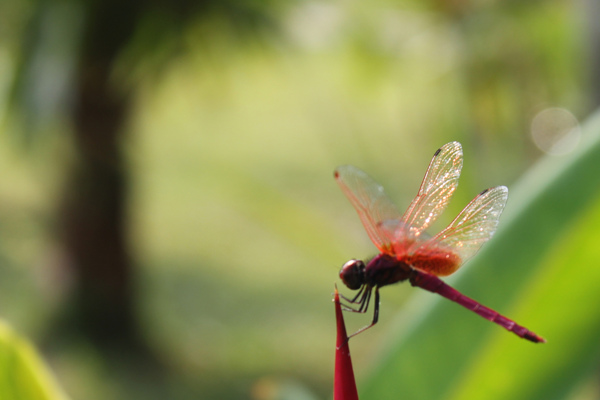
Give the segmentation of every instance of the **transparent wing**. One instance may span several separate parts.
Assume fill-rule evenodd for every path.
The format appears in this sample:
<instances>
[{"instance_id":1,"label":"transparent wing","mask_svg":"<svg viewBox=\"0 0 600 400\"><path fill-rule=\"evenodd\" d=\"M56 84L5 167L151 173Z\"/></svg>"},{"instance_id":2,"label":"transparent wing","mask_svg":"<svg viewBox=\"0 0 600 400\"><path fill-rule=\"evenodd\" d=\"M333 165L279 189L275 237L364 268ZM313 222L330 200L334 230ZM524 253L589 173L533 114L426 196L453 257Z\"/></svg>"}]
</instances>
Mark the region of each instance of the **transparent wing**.
<instances>
[{"instance_id":1,"label":"transparent wing","mask_svg":"<svg viewBox=\"0 0 600 400\"><path fill-rule=\"evenodd\" d=\"M393 235L387 227L386 221L396 220L400 220L400 214L394 205L385 193L383 187L376 182L363 171L351 165L347 165L336 168L334 175L335 179L356 210L370 238L380 251L385 252L391 252Z\"/></svg>"},{"instance_id":2,"label":"transparent wing","mask_svg":"<svg viewBox=\"0 0 600 400\"><path fill-rule=\"evenodd\" d=\"M463 161L462 146L457 142L452 142L443 146L436 151L430 163L417 195L412 202L402 217L404 225L408 231L405 236L416 240L427 227L432 224L445 209L458 185L458 180L461 172Z\"/></svg>"},{"instance_id":3,"label":"transparent wing","mask_svg":"<svg viewBox=\"0 0 600 400\"><path fill-rule=\"evenodd\" d=\"M414 254L424 254L447 251L457 255L461 258L455 269L475 254L485 242L491 238L495 232L502 212L508 199L508 189L502 185L483 191L470 202L452 222L447 228L414 250ZM440 273L437 275L447 275L455 271L446 271L446 273Z\"/></svg>"}]
</instances>

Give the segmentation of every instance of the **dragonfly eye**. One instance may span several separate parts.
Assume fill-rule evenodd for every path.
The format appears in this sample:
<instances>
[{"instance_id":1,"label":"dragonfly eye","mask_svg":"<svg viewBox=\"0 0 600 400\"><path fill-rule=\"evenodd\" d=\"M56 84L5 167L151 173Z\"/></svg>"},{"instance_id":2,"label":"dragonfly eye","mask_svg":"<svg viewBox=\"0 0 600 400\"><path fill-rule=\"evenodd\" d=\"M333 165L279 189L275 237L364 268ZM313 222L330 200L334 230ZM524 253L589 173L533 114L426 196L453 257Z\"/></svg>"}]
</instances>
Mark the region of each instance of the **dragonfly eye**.
<instances>
[{"instance_id":1,"label":"dragonfly eye","mask_svg":"<svg viewBox=\"0 0 600 400\"><path fill-rule=\"evenodd\" d=\"M365 276L364 274L365 266L364 262L360 260L354 260L354 259L345 263L342 267L340 271L340 278L349 289L353 290L357 290L364 284Z\"/></svg>"}]
</instances>

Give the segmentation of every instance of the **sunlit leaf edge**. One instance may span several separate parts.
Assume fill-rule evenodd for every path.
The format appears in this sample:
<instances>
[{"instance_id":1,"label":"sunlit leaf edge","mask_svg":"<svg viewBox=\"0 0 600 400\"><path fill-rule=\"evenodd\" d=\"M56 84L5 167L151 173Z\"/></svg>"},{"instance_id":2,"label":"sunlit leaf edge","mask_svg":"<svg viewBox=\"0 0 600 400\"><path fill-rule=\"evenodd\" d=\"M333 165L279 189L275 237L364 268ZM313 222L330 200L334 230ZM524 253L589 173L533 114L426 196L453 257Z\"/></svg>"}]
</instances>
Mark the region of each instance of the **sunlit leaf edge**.
<instances>
[{"instance_id":1,"label":"sunlit leaf edge","mask_svg":"<svg viewBox=\"0 0 600 400\"><path fill-rule=\"evenodd\" d=\"M5 322L0 321L0 367L2 371L0 381L0 398L18 400L67 400L68 398L60 388L33 346L29 341L20 336Z\"/></svg>"}]
</instances>

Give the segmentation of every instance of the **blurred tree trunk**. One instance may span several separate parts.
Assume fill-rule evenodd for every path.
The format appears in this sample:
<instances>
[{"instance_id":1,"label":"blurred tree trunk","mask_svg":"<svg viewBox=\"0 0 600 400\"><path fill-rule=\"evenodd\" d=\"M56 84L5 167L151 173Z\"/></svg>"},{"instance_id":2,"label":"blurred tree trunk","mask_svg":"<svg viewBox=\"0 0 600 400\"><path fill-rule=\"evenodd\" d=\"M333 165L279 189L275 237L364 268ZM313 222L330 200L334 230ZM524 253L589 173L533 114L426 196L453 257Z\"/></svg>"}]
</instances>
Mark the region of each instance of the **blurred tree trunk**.
<instances>
[{"instance_id":1,"label":"blurred tree trunk","mask_svg":"<svg viewBox=\"0 0 600 400\"><path fill-rule=\"evenodd\" d=\"M600 26L597 19L600 11L600 4L594 0L586 1L585 8L587 17L588 43L588 54L589 60L588 71L590 83L590 93L589 93L591 104L590 111L600 107L600 75L598 71L600 67Z\"/></svg>"},{"instance_id":2,"label":"blurred tree trunk","mask_svg":"<svg viewBox=\"0 0 600 400\"><path fill-rule=\"evenodd\" d=\"M75 275L75 288L65 328L76 331L91 339L97 344L110 346L123 345L129 347L137 342L137 332L134 309L133 265L127 243L126 215L128 184L128 176L120 147L124 140L125 124L129 109L129 97L123 92L117 91L111 83L111 76L116 57L129 41L136 23L135 2L93 2L86 16L75 85L74 112L74 139L76 158L68 177L60 217L66 255Z\"/></svg>"},{"instance_id":3,"label":"blurred tree trunk","mask_svg":"<svg viewBox=\"0 0 600 400\"><path fill-rule=\"evenodd\" d=\"M184 31L185 26L210 15L222 15L240 35L240 39L264 26L271 26L266 11L271 5L268 1L259 5L232 0L225 1L201 0L132 0L123 2L116 0L97 0L83 1L73 0L72 4L85 8L74 88L73 129L76 159L67 178L59 220L67 260L73 271L75 284L70 305L58 325L59 334L76 332L105 347L131 348L135 351L141 343L134 304L136 298L133 261L127 242L127 199L129 179L121 147L125 140L127 120L131 106L131 96L121 87L116 87L113 72L118 57L131 42L135 31L141 24L142 16L153 16L154 29L147 38L139 57L149 56L156 50L162 38Z\"/></svg>"}]
</instances>

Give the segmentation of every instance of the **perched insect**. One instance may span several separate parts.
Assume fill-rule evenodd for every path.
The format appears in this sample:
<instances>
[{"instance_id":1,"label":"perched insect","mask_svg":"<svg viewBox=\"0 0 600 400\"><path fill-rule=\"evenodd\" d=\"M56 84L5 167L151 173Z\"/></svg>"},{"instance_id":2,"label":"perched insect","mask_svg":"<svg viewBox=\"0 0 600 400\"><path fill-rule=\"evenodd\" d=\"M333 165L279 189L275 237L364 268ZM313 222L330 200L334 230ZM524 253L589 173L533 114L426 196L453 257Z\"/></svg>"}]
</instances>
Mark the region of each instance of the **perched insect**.
<instances>
[{"instance_id":1,"label":"perched insect","mask_svg":"<svg viewBox=\"0 0 600 400\"><path fill-rule=\"evenodd\" d=\"M368 234L381 253L367 263L353 259L344 264L340 272L340 278L349 289L359 291L353 299L343 298L358 308L345 307L350 311L363 313L367 311L373 290L375 294L374 316L371 324L355 332L353 336L375 325L378 320L380 296L379 291L380 287L407 280L413 285L438 294L453 301L525 339L535 342L546 342L543 338L452 288L437 277L451 275L482 246L494 233L508 197L508 188L501 186L487 189L478 194L446 228L432 238L424 232L445 209L457 186L462 166L462 147L457 141L445 145L436 151L431 161L417 195L403 215L399 213L380 185L358 168L348 165L337 168L334 177L356 210Z\"/></svg>"}]
</instances>

